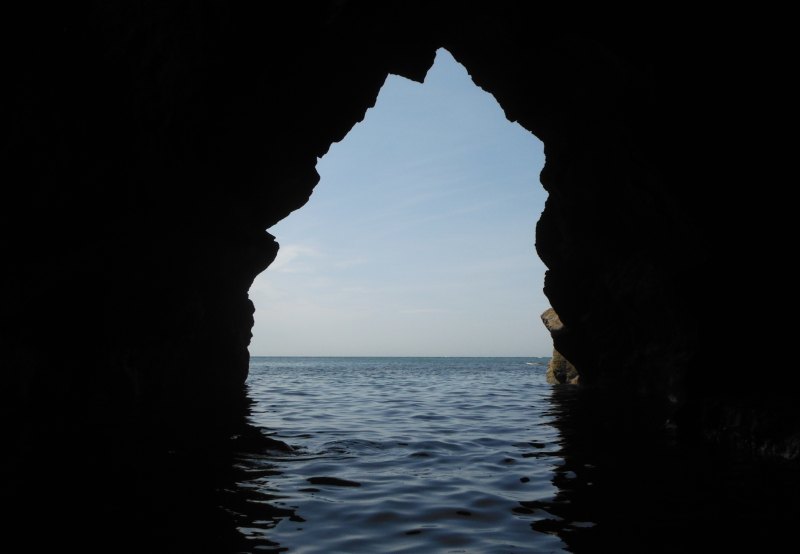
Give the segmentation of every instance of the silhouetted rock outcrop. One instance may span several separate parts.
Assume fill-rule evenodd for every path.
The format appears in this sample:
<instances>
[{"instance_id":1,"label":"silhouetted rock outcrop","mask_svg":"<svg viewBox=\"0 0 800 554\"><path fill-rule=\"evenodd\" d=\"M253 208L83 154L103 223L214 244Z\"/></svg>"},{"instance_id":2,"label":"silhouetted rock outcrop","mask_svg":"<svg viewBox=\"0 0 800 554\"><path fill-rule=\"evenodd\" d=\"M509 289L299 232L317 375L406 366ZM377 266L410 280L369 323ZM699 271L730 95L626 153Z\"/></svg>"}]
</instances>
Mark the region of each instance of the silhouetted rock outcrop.
<instances>
[{"instance_id":1,"label":"silhouetted rock outcrop","mask_svg":"<svg viewBox=\"0 0 800 554\"><path fill-rule=\"evenodd\" d=\"M617 13L613 8L498 1L385 3L325 0L269 5L239 1L134 3L113 0L94 4L21 5L5 66L3 266L0 357L2 422L18 431L33 417L46 427L83 428L150 421L157 428L179 425L184 413L222 414L242 411L253 307L246 293L251 283L275 258L278 246L266 229L305 204L317 182L316 160L365 116L389 72L422 81L439 47L448 49L480 87L494 95L508 117L544 140L547 162L540 179L550 196L537 227L537 251L548 268L544 292L569 331L569 340L555 346L581 371L581 383L626 387L674 402L678 426L754 448L769 442L772 453L796 455L782 446L800 429L793 376L779 388L757 377L739 359L741 345L769 349L773 357L784 358L792 341L777 331L745 324L729 290L752 295L777 322L791 288L780 241L792 234L778 213L784 191L763 176L773 164L749 149L772 148L769 160L779 159L776 135L760 122L782 121L791 110L776 91L791 90L779 84L782 51L700 13L651 7ZM726 436L725 424L744 412L760 423Z\"/></svg>"}]
</instances>

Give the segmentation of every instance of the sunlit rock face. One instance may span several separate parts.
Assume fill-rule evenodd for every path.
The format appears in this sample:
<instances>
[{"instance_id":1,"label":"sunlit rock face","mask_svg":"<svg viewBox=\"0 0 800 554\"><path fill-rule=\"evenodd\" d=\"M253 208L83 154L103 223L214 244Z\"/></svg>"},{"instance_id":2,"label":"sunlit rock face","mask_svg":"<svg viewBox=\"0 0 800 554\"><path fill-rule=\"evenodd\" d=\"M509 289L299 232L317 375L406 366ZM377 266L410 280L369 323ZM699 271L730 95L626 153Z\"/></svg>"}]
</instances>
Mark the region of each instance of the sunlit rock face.
<instances>
[{"instance_id":1,"label":"sunlit rock face","mask_svg":"<svg viewBox=\"0 0 800 554\"><path fill-rule=\"evenodd\" d=\"M575 385L579 383L579 375L576 368L557 350L554 350L552 358L548 364L546 375L546 381L551 384L571 384Z\"/></svg>"},{"instance_id":2,"label":"sunlit rock face","mask_svg":"<svg viewBox=\"0 0 800 554\"><path fill-rule=\"evenodd\" d=\"M582 341L578 340L573 342L571 334L553 309L551 307L540 315L542 321L550 333L554 343L553 357L548 364L546 376L547 382L553 384L578 384L579 380L579 373L573 364L567 360L564 356L558 349L563 348L570 350L570 347L580 353L582 345Z\"/></svg>"},{"instance_id":3,"label":"sunlit rock face","mask_svg":"<svg viewBox=\"0 0 800 554\"><path fill-rule=\"evenodd\" d=\"M750 68L758 56L740 57L736 40L697 18L669 20L665 13L595 13L515 2L415 2L387 4L331 0L285 4L262 12L250 2L110 2L19 18L19 54L8 60L3 236L2 397L6 422L21 414L85 414L85 421L135 421L153 414L158 422L184 411L222 413L241 402L253 308L246 293L254 277L273 261L278 247L266 229L305 203L317 182L315 160L365 115L389 72L422 81L439 47L445 47L502 106L507 116L544 140L547 163L540 179L550 196L537 228L537 249L548 268L545 292L571 335L571 345L561 350L580 372L582 385L623 387L675 403L679 424L717 436L745 409L757 422L735 432L737 445L772 444L770 452L785 453L786 438L800 428L789 386L773 389L736 360L744 338L738 305L726 290L752 290L769 299L770 276L743 273L736 255L756 257L768 231L744 228L743 209L760 207L728 193L743 177L729 168L742 160L733 131L747 129L746 115L734 122L718 98L742 95L729 72L732 61ZM755 349L768 339L766 331L753 331L747 343ZM737 109L744 114L755 101L742 97Z\"/></svg>"}]
</instances>

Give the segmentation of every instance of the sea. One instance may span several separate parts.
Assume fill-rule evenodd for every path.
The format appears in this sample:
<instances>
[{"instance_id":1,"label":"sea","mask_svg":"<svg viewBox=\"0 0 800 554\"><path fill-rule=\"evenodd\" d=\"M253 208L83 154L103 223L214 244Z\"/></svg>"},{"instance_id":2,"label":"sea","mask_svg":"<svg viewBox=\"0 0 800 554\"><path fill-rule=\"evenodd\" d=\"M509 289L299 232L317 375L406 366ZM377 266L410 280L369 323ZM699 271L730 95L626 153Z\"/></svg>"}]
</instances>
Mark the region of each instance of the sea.
<instances>
[{"instance_id":1,"label":"sea","mask_svg":"<svg viewBox=\"0 0 800 554\"><path fill-rule=\"evenodd\" d=\"M505 553L560 552L563 543L554 535L532 532L530 524L537 516L519 503L552 498L558 490L550 481L561 460L538 455L558 449L558 434L546 413L552 386L545 382L546 359L530 358L252 358L248 385L254 402L252 423L270 430L271 436L297 448L292 454L265 459L266 464L281 472L253 482L291 508L297 518L239 529L257 541L261 536L296 554L376 552L445 554L458 552Z\"/></svg>"},{"instance_id":2,"label":"sea","mask_svg":"<svg viewBox=\"0 0 800 554\"><path fill-rule=\"evenodd\" d=\"M621 389L547 384L545 358L377 358L253 357L246 386L249 397L233 410L174 408L167 416L129 426L71 426L70 420L45 422L20 440L5 435L0 468L0 549L4 552L79 552L223 554L289 553L300 554L509 554L571 552L577 554L792 552L800 522L800 470L797 463L739 452L674 424L675 406L666 400ZM753 366L756 379L761 358L740 361Z\"/></svg>"},{"instance_id":3,"label":"sea","mask_svg":"<svg viewBox=\"0 0 800 554\"><path fill-rule=\"evenodd\" d=\"M247 385L253 403L249 423L267 437L290 447L240 453L235 461L240 476L229 494L239 502L229 510L242 540L236 552L289 552L299 554L413 553L436 554L518 554L559 552L652 552L771 551L781 543L780 534L796 527L797 510L778 510L789 496L799 493L796 469L774 460L760 460L676 436L668 406L649 399L545 382L547 358L434 358L252 357Z\"/></svg>"}]
</instances>

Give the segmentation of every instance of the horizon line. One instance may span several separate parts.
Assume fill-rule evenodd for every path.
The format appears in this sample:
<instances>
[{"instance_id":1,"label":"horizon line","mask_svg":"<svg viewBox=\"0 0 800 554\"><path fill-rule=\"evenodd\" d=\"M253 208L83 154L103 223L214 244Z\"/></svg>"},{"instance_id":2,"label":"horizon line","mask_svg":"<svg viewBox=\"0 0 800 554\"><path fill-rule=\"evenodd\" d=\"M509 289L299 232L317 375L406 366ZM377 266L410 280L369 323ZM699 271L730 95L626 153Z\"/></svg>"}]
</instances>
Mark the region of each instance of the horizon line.
<instances>
[{"instance_id":1,"label":"horizon line","mask_svg":"<svg viewBox=\"0 0 800 554\"><path fill-rule=\"evenodd\" d=\"M384 355L252 355L251 353L250 358L279 357L294 357L317 358L357 358L361 357L378 358L552 358L552 355L546 356L523 356L513 355L500 356L496 355L490 356L451 355L443 356L417 355L402 355L398 356Z\"/></svg>"}]
</instances>

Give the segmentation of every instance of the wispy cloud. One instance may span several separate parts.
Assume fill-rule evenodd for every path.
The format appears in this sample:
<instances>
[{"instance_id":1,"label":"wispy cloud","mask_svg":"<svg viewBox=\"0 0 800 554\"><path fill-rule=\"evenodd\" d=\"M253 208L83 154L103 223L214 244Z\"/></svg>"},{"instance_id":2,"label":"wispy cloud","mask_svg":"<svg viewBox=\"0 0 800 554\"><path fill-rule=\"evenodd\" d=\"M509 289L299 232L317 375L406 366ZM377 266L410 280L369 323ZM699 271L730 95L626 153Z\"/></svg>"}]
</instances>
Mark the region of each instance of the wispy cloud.
<instances>
[{"instance_id":1,"label":"wispy cloud","mask_svg":"<svg viewBox=\"0 0 800 554\"><path fill-rule=\"evenodd\" d=\"M302 258L308 258L309 257L318 258L323 256L317 249L311 246L300 244L281 245L276 260L269 266L268 271L291 272L309 272L314 271L313 267L303 262Z\"/></svg>"},{"instance_id":2,"label":"wispy cloud","mask_svg":"<svg viewBox=\"0 0 800 554\"><path fill-rule=\"evenodd\" d=\"M436 308L421 308L417 309L406 309L400 310L400 313L407 314L462 314L467 312L463 310L444 309Z\"/></svg>"},{"instance_id":3,"label":"wispy cloud","mask_svg":"<svg viewBox=\"0 0 800 554\"><path fill-rule=\"evenodd\" d=\"M390 76L381 91L377 107L318 163L321 181L308 205L270 229L282 245L275 262L255 280L250 292L257 309L251 353L270 355L538 355L552 354L552 340L535 315L550 306L540 292L544 268L535 256L533 228L547 194L534 183L543 159L540 142L518 125L507 122L493 97L479 90L448 53L441 50L423 85Z\"/></svg>"},{"instance_id":4,"label":"wispy cloud","mask_svg":"<svg viewBox=\"0 0 800 554\"><path fill-rule=\"evenodd\" d=\"M371 292L371 289L361 286L351 286L349 287L344 287L340 289L342 292L351 293L362 293Z\"/></svg>"},{"instance_id":5,"label":"wispy cloud","mask_svg":"<svg viewBox=\"0 0 800 554\"><path fill-rule=\"evenodd\" d=\"M367 262L367 258L354 258L356 259L351 259L338 262L333 265L339 268L348 268L357 265L363 264Z\"/></svg>"},{"instance_id":6,"label":"wispy cloud","mask_svg":"<svg viewBox=\"0 0 800 554\"><path fill-rule=\"evenodd\" d=\"M334 286L336 283L336 281L330 278L326 277L319 277L310 280L304 285L311 288L328 288Z\"/></svg>"}]
</instances>

